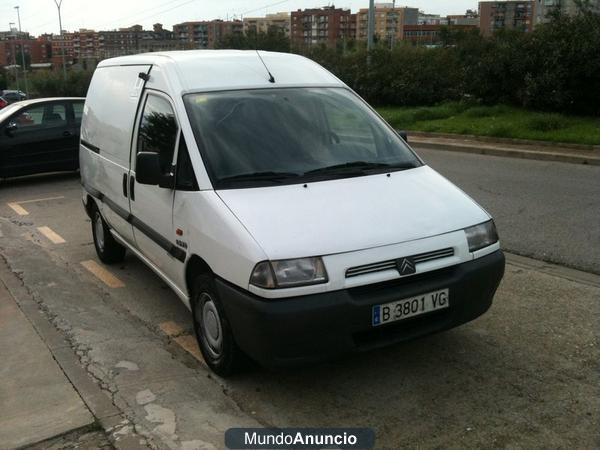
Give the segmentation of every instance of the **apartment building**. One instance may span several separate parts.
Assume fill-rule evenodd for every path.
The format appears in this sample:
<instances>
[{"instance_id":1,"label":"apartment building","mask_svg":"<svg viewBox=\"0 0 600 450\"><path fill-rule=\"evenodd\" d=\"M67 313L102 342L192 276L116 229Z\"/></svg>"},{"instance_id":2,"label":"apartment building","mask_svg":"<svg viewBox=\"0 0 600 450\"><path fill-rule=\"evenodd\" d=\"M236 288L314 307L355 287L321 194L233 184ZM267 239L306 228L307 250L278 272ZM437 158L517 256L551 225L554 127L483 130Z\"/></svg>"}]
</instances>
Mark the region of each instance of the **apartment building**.
<instances>
[{"instance_id":1,"label":"apartment building","mask_svg":"<svg viewBox=\"0 0 600 450\"><path fill-rule=\"evenodd\" d=\"M536 0L535 13L535 23L545 23L550 19L549 15L552 11L557 10L566 15L575 15L579 10L577 3L577 0ZM600 0L589 0L588 6L596 13L600 13Z\"/></svg>"},{"instance_id":2,"label":"apartment building","mask_svg":"<svg viewBox=\"0 0 600 450\"><path fill-rule=\"evenodd\" d=\"M36 64L48 62L49 45L42 40L31 38L25 39L0 39L0 66L22 65L21 53L24 53L29 64Z\"/></svg>"},{"instance_id":3,"label":"apartment building","mask_svg":"<svg viewBox=\"0 0 600 450\"><path fill-rule=\"evenodd\" d=\"M468 26L472 26L479 27L479 16L477 11L471 10L467 10L464 15L448 15L447 18L448 25Z\"/></svg>"},{"instance_id":4,"label":"apartment building","mask_svg":"<svg viewBox=\"0 0 600 450\"><path fill-rule=\"evenodd\" d=\"M63 58L67 64L72 64L74 59L74 46L72 33L64 33L61 35L52 35L51 38L51 61L53 66L57 67L62 64Z\"/></svg>"},{"instance_id":5,"label":"apartment building","mask_svg":"<svg viewBox=\"0 0 600 450\"><path fill-rule=\"evenodd\" d=\"M448 18L437 14L430 14L419 11L418 20L417 25L448 25Z\"/></svg>"},{"instance_id":6,"label":"apartment building","mask_svg":"<svg viewBox=\"0 0 600 450\"><path fill-rule=\"evenodd\" d=\"M260 32L265 33L271 28L276 28L282 30L286 36L290 37L291 19L290 12L282 12L278 13L268 14L264 17L249 17L243 19L243 30L245 34L251 31L258 33Z\"/></svg>"},{"instance_id":7,"label":"apartment building","mask_svg":"<svg viewBox=\"0 0 600 450\"><path fill-rule=\"evenodd\" d=\"M356 14L352 14L349 9L334 8L336 6L326 6L328 7L300 10L291 13L291 38L292 44L298 47L303 47L315 45L325 45L329 47L334 47L340 42L347 40L353 40L356 36Z\"/></svg>"},{"instance_id":8,"label":"apartment building","mask_svg":"<svg viewBox=\"0 0 600 450\"><path fill-rule=\"evenodd\" d=\"M413 45L436 46L441 45L441 35L443 27L453 30L459 30L466 31L479 29L477 25L469 24L457 25L423 24L421 25L408 25L404 26L404 31L403 40L412 43Z\"/></svg>"},{"instance_id":9,"label":"apartment building","mask_svg":"<svg viewBox=\"0 0 600 450\"><path fill-rule=\"evenodd\" d=\"M79 29L81 30L71 33L67 33L72 41L73 49L73 57L78 60L100 59L103 55L103 43L99 33L93 30L85 29Z\"/></svg>"},{"instance_id":10,"label":"apartment building","mask_svg":"<svg viewBox=\"0 0 600 450\"><path fill-rule=\"evenodd\" d=\"M534 19L536 0L527 1L515 0L509 0L507 1L483 1L479 2L480 31L485 36L489 36L498 30L503 29L513 29L531 32L534 26Z\"/></svg>"},{"instance_id":11,"label":"apartment building","mask_svg":"<svg viewBox=\"0 0 600 450\"><path fill-rule=\"evenodd\" d=\"M214 48L219 41L229 34L243 34L243 22L239 20L231 21L213 20L211 21L202 21L186 22L174 25L173 30L175 39L178 39L182 46L188 49L193 49Z\"/></svg>"},{"instance_id":12,"label":"apartment building","mask_svg":"<svg viewBox=\"0 0 600 450\"><path fill-rule=\"evenodd\" d=\"M418 8L402 7L394 7L394 4L388 3L375 3L375 26L374 33L377 40L383 41L392 46L396 42L403 39L403 27L406 25L414 25L418 24L419 12ZM358 10L357 17L357 32L356 36L358 40L366 40L368 32L368 8Z\"/></svg>"}]
</instances>

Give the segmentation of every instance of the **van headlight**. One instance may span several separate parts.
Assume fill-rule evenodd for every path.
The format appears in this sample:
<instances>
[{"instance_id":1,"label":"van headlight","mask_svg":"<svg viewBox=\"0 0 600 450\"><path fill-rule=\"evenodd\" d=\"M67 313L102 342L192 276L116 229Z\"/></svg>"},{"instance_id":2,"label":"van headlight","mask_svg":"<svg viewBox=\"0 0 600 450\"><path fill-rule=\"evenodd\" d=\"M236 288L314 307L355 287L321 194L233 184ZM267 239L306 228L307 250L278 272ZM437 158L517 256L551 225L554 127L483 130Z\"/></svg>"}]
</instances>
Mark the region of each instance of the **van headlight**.
<instances>
[{"instance_id":1,"label":"van headlight","mask_svg":"<svg viewBox=\"0 0 600 450\"><path fill-rule=\"evenodd\" d=\"M315 284L326 283L328 279L327 273L321 257L304 258L272 261L264 261L257 264L252 273L250 280L250 284L262 288L270 289L295 287Z\"/></svg>"},{"instance_id":2,"label":"van headlight","mask_svg":"<svg viewBox=\"0 0 600 450\"><path fill-rule=\"evenodd\" d=\"M474 252L495 243L499 240L496 228L493 220L464 229L465 232L470 252Z\"/></svg>"}]
</instances>

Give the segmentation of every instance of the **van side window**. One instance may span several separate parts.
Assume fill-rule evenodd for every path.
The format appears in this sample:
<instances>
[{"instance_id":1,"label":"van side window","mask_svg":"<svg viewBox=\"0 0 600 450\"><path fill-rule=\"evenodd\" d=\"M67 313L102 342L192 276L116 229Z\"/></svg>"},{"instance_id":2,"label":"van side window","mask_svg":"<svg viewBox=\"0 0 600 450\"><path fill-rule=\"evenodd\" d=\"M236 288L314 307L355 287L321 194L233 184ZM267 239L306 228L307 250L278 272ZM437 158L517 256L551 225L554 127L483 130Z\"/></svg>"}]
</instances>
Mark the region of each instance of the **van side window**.
<instances>
[{"instance_id":1,"label":"van side window","mask_svg":"<svg viewBox=\"0 0 600 450\"><path fill-rule=\"evenodd\" d=\"M177 161L176 184L175 190L186 191L198 191L199 189L189 155L188 149L183 134L180 137Z\"/></svg>"},{"instance_id":2,"label":"van side window","mask_svg":"<svg viewBox=\"0 0 600 450\"><path fill-rule=\"evenodd\" d=\"M159 154L161 171L165 174L170 173L172 167L175 147L178 131L178 127L173 109L170 103L162 97L150 95L147 98L140 125L138 136L137 152L154 152Z\"/></svg>"}]
</instances>

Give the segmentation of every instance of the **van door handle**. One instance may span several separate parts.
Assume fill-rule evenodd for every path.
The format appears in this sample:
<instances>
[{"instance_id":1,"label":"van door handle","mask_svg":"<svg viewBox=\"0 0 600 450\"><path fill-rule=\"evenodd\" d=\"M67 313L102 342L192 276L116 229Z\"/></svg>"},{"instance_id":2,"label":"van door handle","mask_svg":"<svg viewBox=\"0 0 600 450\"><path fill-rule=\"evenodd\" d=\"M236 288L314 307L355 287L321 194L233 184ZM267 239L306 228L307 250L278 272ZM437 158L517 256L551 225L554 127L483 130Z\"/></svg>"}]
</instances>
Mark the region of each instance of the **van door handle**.
<instances>
[{"instance_id":1,"label":"van door handle","mask_svg":"<svg viewBox=\"0 0 600 450\"><path fill-rule=\"evenodd\" d=\"M127 173L123 174L122 186L123 192L123 194L126 198L127 196Z\"/></svg>"},{"instance_id":2,"label":"van door handle","mask_svg":"<svg viewBox=\"0 0 600 450\"><path fill-rule=\"evenodd\" d=\"M64 137L68 137L72 136L72 133L69 131L64 131L63 134Z\"/></svg>"},{"instance_id":3,"label":"van door handle","mask_svg":"<svg viewBox=\"0 0 600 450\"><path fill-rule=\"evenodd\" d=\"M132 174L129 179L129 187L130 199L131 201L135 201L135 194L134 190L135 182L135 178Z\"/></svg>"}]
</instances>

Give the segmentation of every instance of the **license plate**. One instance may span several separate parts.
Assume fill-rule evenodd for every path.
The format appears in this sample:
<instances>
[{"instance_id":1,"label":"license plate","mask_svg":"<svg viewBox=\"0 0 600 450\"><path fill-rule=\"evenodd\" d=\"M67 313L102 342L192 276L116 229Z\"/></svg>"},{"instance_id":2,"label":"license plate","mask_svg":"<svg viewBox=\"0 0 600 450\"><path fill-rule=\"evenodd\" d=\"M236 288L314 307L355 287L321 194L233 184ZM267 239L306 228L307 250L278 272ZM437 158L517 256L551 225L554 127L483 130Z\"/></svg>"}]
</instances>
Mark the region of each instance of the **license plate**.
<instances>
[{"instance_id":1,"label":"license plate","mask_svg":"<svg viewBox=\"0 0 600 450\"><path fill-rule=\"evenodd\" d=\"M385 304L372 306L372 325L377 326L392 322L401 320L449 307L449 288L427 293L406 299L399 300Z\"/></svg>"}]
</instances>

